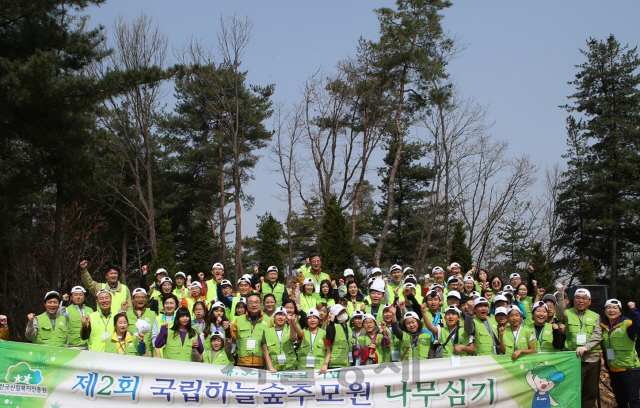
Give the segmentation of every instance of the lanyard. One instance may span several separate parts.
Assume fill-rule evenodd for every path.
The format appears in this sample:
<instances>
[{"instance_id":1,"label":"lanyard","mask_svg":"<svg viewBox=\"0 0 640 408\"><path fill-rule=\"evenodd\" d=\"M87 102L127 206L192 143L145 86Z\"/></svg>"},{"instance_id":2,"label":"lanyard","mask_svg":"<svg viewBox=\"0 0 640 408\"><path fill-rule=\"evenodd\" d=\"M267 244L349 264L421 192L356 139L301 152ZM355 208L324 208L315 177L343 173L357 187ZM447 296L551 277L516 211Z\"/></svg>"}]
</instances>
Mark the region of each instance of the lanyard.
<instances>
[{"instance_id":1,"label":"lanyard","mask_svg":"<svg viewBox=\"0 0 640 408\"><path fill-rule=\"evenodd\" d=\"M111 314L110 313L105 323L105 319L104 321L103 317L104 316L101 312L100 317L100 318L103 323L105 330L107 329L109 322L111 318Z\"/></svg>"},{"instance_id":2,"label":"lanyard","mask_svg":"<svg viewBox=\"0 0 640 408\"><path fill-rule=\"evenodd\" d=\"M514 349L516 349L518 343L518 339L520 331L521 331L522 326L521 324L518 328L518 329L514 334L512 328L511 330L513 334L514 340Z\"/></svg>"},{"instance_id":3,"label":"lanyard","mask_svg":"<svg viewBox=\"0 0 640 408\"><path fill-rule=\"evenodd\" d=\"M313 334L310 330L309 332L310 336L311 350L313 353L313 347L315 340L317 336L317 331L316 329L316 334Z\"/></svg>"},{"instance_id":4,"label":"lanyard","mask_svg":"<svg viewBox=\"0 0 640 408\"><path fill-rule=\"evenodd\" d=\"M280 330L275 329L276 334L278 337L280 345L280 351L282 351L282 342L283 332L284 328Z\"/></svg>"},{"instance_id":5,"label":"lanyard","mask_svg":"<svg viewBox=\"0 0 640 408\"><path fill-rule=\"evenodd\" d=\"M122 351L121 355L122 354L126 354L125 350L126 338L126 333L123 337L122 342L121 343L119 335L117 340L120 347ZM119 355L120 354L120 350L118 350Z\"/></svg>"},{"instance_id":6,"label":"lanyard","mask_svg":"<svg viewBox=\"0 0 640 408\"><path fill-rule=\"evenodd\" d=\"M581 317L579 314L578 317L580 324L580 333L583 333L583 321L584 315Z\"/></svg>"},{"instance_id":7,"label":"lanyard","mask_svg":"<svg viewBox=\"0 0 640 408\"><path fill-rule=\"evenodd\" d=\"M258 316L256 316L256 320L254 324L253 317L249 316L250 321L251 325L251 333L250 337L252 338L253 337L253 333L255 326L257 323L260 317Z\"/></svg>"},{"instance_id":8,"label":"lanyard","mask_svg":"<svg viewBox=\"0 0 640 408\"><path fill-rule=\"evenodd\" d=\"M539 343L541 351L543 349L542 344L543 346L543 335L545 326L540 327L540 329L538 332L538 326L535 326L535 329L536 337Z\"/></svg>"}]
</instances>

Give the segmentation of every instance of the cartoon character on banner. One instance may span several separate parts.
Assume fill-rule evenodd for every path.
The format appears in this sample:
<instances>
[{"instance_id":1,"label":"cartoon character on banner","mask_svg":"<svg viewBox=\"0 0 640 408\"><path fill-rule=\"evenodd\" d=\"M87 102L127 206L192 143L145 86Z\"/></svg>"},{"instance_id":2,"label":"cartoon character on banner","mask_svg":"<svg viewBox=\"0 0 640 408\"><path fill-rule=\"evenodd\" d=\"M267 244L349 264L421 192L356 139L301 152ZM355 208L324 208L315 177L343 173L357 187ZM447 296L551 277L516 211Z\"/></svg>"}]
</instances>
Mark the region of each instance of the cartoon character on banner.
<instances>
[{"instance_id":1,"label":"cartoon character on banner","mask_svg":"<svg viewBox=\"0 0 640 408\"><path fill-rule=\"evenodd\" d=\"M565 379L565 375L556 369L555 366L539 365L527 372L526 379L531 389L535 391L535 394L532 403L532 408L547 408L560 405L550 396L550 391Z\"/></svg>"}]
</instances>

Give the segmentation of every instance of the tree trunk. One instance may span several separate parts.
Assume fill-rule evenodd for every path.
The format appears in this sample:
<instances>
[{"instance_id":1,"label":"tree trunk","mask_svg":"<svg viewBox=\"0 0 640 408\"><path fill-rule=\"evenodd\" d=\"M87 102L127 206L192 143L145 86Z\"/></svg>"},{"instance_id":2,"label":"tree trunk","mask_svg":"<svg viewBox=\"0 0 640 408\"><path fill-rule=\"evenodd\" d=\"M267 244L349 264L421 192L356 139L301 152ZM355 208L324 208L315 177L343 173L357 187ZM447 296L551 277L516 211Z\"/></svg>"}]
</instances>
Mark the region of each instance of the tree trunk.
<instances>
[{"instance_id":1,"label":"tree trunk","mask_svg":"<svg viewBox=\"0 0 640 408\"><path fill-rule=\"evenodd\" d=\"M618 246L619 224L619 220L616 218L614 218L614 222L612 234L612 248L611 271L611 280L610 284L611 292L609 296L611 298L617 298L617 276L618 272L617 267L618 258L617 256Z\"/></svg>"},{"instance_id":2,"label":"tree trunk","mask_svg":"<svg viewBox=\"0 0 640 408\"><path fill-rule=\"evenodd\" d=\"M122 238L121 255L121 268L120 279L122 283L126 284L125 277L125 272L127 265L127 260L128 228L128 224L125 223L123 226Z\"/></svg>"},{"instance_id":3,"label":"tree trunk","mask_svg":"<svg viewBox=\"0 0 640 408\"><path fill-rule=\"evenodd\" d=\"M234 281L236 281L244 274L242 262L242 231L241 227L242 207L240 198L241 188L239 170L239 165L236 158L234 165L234 169L233 174L234 174L235 200L235 252L235 270Z\"/></svg>"},{"instance_id":4,"label":"tree trunk","mask_svg":"<svg viewBox=\"0 0 640 408\"><path fill-rule=\"evenodd\" d=\"M219 123L217 128L219 141L218 148L219 170L220 195L219 218L220 225L219 228L220 250L220 257L219 261L224 265L226 262L226 224L224 210L226 203L226 195L224 175L224 163L223 156L220 124Z\"/></svg>"},{"instance_id":5,"label":"tree trunk","mask_svg":"<svg viewBox=\"0 0 640 408\"><path fill-rule=\"evenodd\" d=\"M62 176L59 175L56 185L56 204L54 226L54 235L52 260L52 266L49 286L50 290L59 290L61 250L62 222L63 208L63 189Z\"/></svg>"}]
</instances>

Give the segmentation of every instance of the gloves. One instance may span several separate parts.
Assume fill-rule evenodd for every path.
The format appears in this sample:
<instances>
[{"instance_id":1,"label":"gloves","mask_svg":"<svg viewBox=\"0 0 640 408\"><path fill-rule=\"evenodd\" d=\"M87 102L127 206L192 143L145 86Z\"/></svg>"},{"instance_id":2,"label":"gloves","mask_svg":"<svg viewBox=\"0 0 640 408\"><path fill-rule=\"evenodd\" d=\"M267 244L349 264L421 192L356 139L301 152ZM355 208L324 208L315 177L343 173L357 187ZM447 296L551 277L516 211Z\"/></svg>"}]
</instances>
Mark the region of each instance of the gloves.
<instances>
[{"instance_id":1,"label":"gloves","mask_svg":"<svg viewBox=\"0 0 640 408\"><path fill-rule=\"evenodd\" d=\"M583 346L576 348L576 352L577 356L581 357L588 351L586 347L581 347Z\"/></svg>"}]
</instances>

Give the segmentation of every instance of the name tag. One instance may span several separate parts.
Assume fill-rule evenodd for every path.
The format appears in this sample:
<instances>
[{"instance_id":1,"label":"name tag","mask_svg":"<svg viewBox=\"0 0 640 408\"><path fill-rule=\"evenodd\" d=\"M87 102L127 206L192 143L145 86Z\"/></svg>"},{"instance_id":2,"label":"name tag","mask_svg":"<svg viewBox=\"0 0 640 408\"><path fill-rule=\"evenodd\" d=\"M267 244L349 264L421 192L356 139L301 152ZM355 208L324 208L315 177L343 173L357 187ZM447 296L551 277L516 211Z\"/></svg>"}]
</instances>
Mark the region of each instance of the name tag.
<instances>
[{"instance_id":1,"label":"name tag","mask_svg":"<svg viewBox=\"0 0 640 408\"><path fill-rule=\"evenodd\" d=\"M607 349L606 352L607 360L614 360L615 358L615 354L613 349Z\"/></svg>"},{"instance_id":2,"label":"name tag","mask_svg":"<svg viewBox=\"0 0 640 408\"><path fill-rule=\"evenodd\" d=\"M461 365L460 356L458 355L452 355L451 358L451 363L452 367L458 367Z\"/></svg>"},{"instance_id":3,"label":"name tag","mask_svg":"<svg viewBox=\"0 0 640 408\"><path fill-rule=\"evenodd\" d=\"M576 341L577 345L582 345L586 344L587 340L587 337L586 333L578 333L576 336Z\"/></svg>"},{"instance_id":4,"label":"name tag","mask_svg":"<svg viewBox=\"0 0 640 408\"><path fill-rule=\"evenodd\" d=\"M317 284L315 286L315 292L319 293L320 291L320 286L321 285Z\"/></svg>"},{"instance_id":5,"label":"name tag","mask_svg":"<svg viewBox=\"0 0 640 408\"><path fill-rule=\"evenodd\" d=\"M309 368L314 368L315 366L315 356L313 355L308 355L306 358L306 367Z\"/></svg>"},{"instance_id":6,"label":"name tag","mask_svg":"<svg viewBox=\"0 0 640 408\"><path fill-rule=\"evenodd\" d=\"M400 360L400 354L399 350L392 350L391 353L391 360L394 362L396 362Z\"/></svg>"},{"instance_id":7,"label":"name tag","mask_svg":"<svg viewBox=\"0 0 640 408\"><path fill-rule=\"evenodd\" d=\"M286 362L286 355L284 354L278 354L277 356L277 360L278 364L285 364Z\"/></svg>"},{"instance_id":8,"label":"name tag","mask_svg":"<svg viewBox=\"0 0 640 408\"><path fill-rule=\"evenodd\" d=\"M246 345L246 349L249 350L254 350L256 346L256 340L254 339L248 339Z\"/></svg>"},{"instance_id":9,"label":"name tag","mask_svg":"<svg viewBox=\"0 0 640 408\"><path fill-rule=\"evenodd\" d=\"M110 338L111 334L108 332L103 332L102 335L102 340L106 340Z\"/></svg>"},{"instance_id":10,"label":"name tag","mask_svg":"<svg viewBox=\"0 0 640 408\"><path fill-rule=\"evenodd\" d=\"M350 352L348 354L348 361L349 363L353 363L353 354L354 353Z\"/></svg>"}]
</instances>

